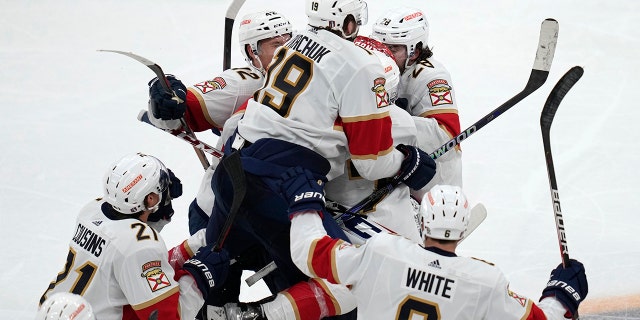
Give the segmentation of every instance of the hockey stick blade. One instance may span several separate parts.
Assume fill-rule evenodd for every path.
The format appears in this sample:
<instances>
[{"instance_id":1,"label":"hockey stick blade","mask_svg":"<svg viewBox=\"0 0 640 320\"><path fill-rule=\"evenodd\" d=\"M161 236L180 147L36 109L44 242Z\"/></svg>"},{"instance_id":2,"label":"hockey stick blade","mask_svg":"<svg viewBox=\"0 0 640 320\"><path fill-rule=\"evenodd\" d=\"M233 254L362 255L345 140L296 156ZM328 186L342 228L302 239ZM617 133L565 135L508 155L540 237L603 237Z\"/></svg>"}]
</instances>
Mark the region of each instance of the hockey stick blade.
<instances>
[{"instance_id":1,"label":"hockey stick blade","mask_svg":"<svg viewBox=\"0 0 640 320\"><path fill-rule=\"evenodd\" d=\"M572 88L583 75L583 69L578 66L572 68L559 80L550 93L541 113L540 123L547 170L553 209L554 213L559 246L563 264L566 267L569 263L569 252L566 237L564 222L561 209L558 189L550 143L550 133L551 125L557 110L561 102L570 89Z\"/></svg>"},{"instance_id":2,"label":"hockey stick blade","mask_svg":"<svg viewBox=\"0 0 640 320\"><path fill-rule=\"evenodd\" d=\"M165 91L170 94L175 95L171 89L168 81L165 74L162 69L159 65L143 57L138 55L131 52L120 51L116 50L110 50L102 49L98 52L111 52L121 54L127 56L136 60L145 65L153 71L158 79L163 79L160 83Z\"/></svg>"},{"instance_id":3,"label":"hockey stick blade","mask_svg":"<svg viewBox=\"0 0 640 320\"><path fill-rule=\"evenodd\" d=\"M153 71L160 82L161 85L165 91L167 93L174 97L178 102L184 102L179 98L178 98L171 88L168 80L164 72L161 67L157 64L148 59L138 55L131 52L127 52L115 50L106 50L102 49L97 51L102 52L111 52L121 54L129 57L145 65ZM206 170L210 165L203 151L194 146L193 148L202 166ZM188 135L197 140L197 138L194 133L185 122L184 118L179 118L182 126Z\"/></svg>"},{"instance_id":4,"label":"hockey stick blade","mask_svg":"<svg viewBox=\"0 0 640 320\"><path fill-rule=\"evenodd\" d=\"M537 90L546 82L553 59L557 42L559 26L557 21L549 18L543 21L541 25L539 40L533 67L529 78L523 90L501 105L457 135L429 155L435 160L440 157L450 150L454 148L464 140L487 124Z\"/></svg>"},{"instance_id":5,"label":"hockey stick blade","mask_svg":"<svg viewBox=\"0 0 640 320\"><path fill-rule=\"evenodd\" d=\"M538 89L546 82L553 59L557 42L559 26L557 21L549 18L542 22L540 32L536 54L532 70L529 78L523 90L460 133L431 153L430 156L435 160L454 148L463 141L493 120L511 108ZM400 179L394 178L391 182L376 190L370 195L353 206L348 212L354 214L377 202L391 192L400 183Z\"/></svg>"},{"instance_id":6,"label":"hockey stick blade","mask_svg":"<svg viewBox=\"0 0 640 320\"><path fill-rule=\"evenodd\" d=\"M469 216L469 220L468 224L467 229L463 237L460 241L467 239L470 234L477 229L478 226L486 219L487 215L487 211L485 207L482 203L477 203L471 210Z\"/></svg>"},{"instance_id":7,"label":"hockey stick blade","mask_svg":"<svg viewBox=\"0 0 640 320\"><path fill-rule=\"evenodd\" d=\"M229 6L226 12L225 19L223 51L223 71L229 69L231 65L231 41L233 26L237 15L245 0L233 0Z\"/></svg>"},{"instance_id":8,"label":"hockey stick blade","mask_svg":"<svg viewBox=\"0 0 640 320\"><path fill-rule=\"evenodd\" d=\"M540 123L542 128L550 129L553 119L560 104L563 98L582 76L584 72L583 68L579 66L574 66L559 80L552 90L545 103L541 114Z\"/></svg>"}]
</instances>

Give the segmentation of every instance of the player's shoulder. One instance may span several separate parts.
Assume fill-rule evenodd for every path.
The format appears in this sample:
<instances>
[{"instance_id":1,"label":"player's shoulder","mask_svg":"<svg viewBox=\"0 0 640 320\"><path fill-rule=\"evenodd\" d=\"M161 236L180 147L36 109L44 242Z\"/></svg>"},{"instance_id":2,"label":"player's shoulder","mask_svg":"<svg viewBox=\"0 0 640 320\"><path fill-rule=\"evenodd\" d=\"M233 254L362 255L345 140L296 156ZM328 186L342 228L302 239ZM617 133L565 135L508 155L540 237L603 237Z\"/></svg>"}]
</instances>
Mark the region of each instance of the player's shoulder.
<instances>
[{"instance_id":1,"label":"player's shoulder","mask_svg":"<svg viewBox=\"0 0 640 320\"><path fill-rule=\"evenodd\" d=\"M206 94L218 91L228 91L237 92L242 86L249 85L255 86L258 85L262 85L263 81L263 75L254 69L248 66L242 67L228 69L213 78L197 83L191 86L191 89L195 89L198 94Z\"/></svg>"},{"instance_id":2,"label":"player's shoulder","mask_svg":"<svg viewBox=\"0 0 640 320\"><path fill-rule=\"evenodd\" d=\"M344 61L349 64L358 66L377 65L381 70L380 62L376 55L370 51L356 45L352 42L344 39L326 30L318 30L317 32L309 31L300 34L309 38L309 41L316 41L317 43L313 45L315 52L319 54L322 52L323 56L322 61L327 60L331 60L333 61L326 64L332 64L336 61ZM295 45L297 42L289 42L288 45ZM296 46L292 46L292 48L297 48Z\"/></svg>"},{"instance_id":3,"label":"player's shoulder","mask_svg":"<svg viewBox=\"0 0 640 320\"><path fill-rule=\"evenodd\" d=\"M427 81L440 78L445 80L450 81L451 76L447 68L441 63L439 61L432 58L424 59L418 61L408 69L404 74L410 78L408 79L414 79L421 83Z\"/></svg>"},{"instance_id":4,"label":"player's shoulder","mask_svg":"<svg viewBox=\"0 0 640 320\"><path fill-rule=\"evenodd\" d=\"M405 252L409 251L420 250L419 244L404 237L400 235L385 232L381 232L372 237L366 242L366 246L372 248L368 250L375 250L378 254L387 255L403 255L399 252Z\"/></svg>"},{"instance_id":5,"label":"player's shoulder","mask_svg":"<svg viewBox=\"0 0 640 320\"><path fill-rule=\"evenodd\" d=\"M460 257L464 262L464 267L460 267L457 269L461 270L465 269L465 272L473 275L479 279L484 279L484 282L491 283L495 283L496 279L504 278L502 271L493 263L489 261L474 257Z\"/></svg>"}]
</instances>

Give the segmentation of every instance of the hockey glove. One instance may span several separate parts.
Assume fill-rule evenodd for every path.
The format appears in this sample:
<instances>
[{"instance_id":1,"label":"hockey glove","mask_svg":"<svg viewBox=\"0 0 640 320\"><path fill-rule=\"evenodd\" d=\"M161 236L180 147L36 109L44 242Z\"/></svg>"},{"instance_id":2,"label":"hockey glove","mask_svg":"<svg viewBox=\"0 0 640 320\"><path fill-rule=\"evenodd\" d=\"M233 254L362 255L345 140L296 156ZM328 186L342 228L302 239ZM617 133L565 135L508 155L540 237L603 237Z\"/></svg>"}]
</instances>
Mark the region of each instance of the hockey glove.
<instances>
[{"instance_id":1,"label":"hockey glove","mask_svg":"<svg viewBox=\"0 0 640 320\"><path fill-rule=\"evenodd\" d=\"M183 264L183 269L191 274L195 280L205 300L207 299L210 291L214 288L216 284L220 284L224 282L228 273L230 263L230 259L227 251L223 249L217 252L212 250L213 244L200 248L194 256Z\"/></svg>"},{"instance_id":2,"label":"hockey glove","mask_svg":"<svg viewBox=\"0 0 640 320\"><path fill-rule=\"evenodd\" d=\"M570 258L570 263L565 269L561 264L550 272L550 279L542 293L541 300L547 297L553 296L564 305L567 310L573 315L576 313L579 305L586 297L588 292L588 284L583 264L576 260Z\"/></svg>"},{"instance_id":3,"label":"hockey glove","mask_svg":"<svg viewBox=\"0 0 640 320\"><path fill-rule=\"evenodd\" d=\"M395 147L404 154L405 158L401 165L400 171L394 179L399 179L409 187L414 190L418 190L422 188L433 178L436 173L436 163L429 155L417 147L401 144L400 144Z\"/></svg>"},{"instance_id":4,"label":"hockey glove","mask_svg":"<svg viewBox=\"0 0 640 320\"><path fill-rule=\"evenodd\" d=\"M315 177L311 171L298 166L287 170L281 176L281 192L284 198L288 201L289 205L288 213L290 220L296 212L311 210L316 211L322 216L322 212L325 206L324 192L324 188L325 177Z\"/></svg>"},{"instance_id":5,"label":"hockey glove","mask_svg":"<svg viewBox=\"0 0 640 320\"><path fill-rule=\"evenodd\" d=\"M183 192L182 187L181 180L175 176L175 174L169 169L168 168L169 180L170 182L168 188L171 199L173 199L177 198L181 196Z\"/></svg>"},{"instance_id":6,"label":"hockey glove","mask_svg":"<svg viewBox=\"0 0 640 320\"><path fill-rule=\"evenodd\" d=\"M173 120L182 118L186 110L186 93L187 89L183 83L173 75L167 75L167 78L169 85L175 96L164 89L158 78L152 79L149 83L149 107L155 118L166 120Z\"/></svg>"}]
</instances>

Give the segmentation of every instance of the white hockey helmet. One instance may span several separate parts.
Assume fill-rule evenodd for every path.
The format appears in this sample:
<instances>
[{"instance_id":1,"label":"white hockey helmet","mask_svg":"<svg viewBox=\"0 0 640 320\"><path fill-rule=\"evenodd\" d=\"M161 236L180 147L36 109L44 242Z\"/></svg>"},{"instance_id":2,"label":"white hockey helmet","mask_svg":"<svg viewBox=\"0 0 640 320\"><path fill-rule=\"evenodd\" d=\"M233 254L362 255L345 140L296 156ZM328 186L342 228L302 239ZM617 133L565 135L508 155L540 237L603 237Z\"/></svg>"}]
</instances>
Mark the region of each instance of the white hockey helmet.
<instances>
[{"instance_id":1,"label":"white hockey helmet","mask_svg":"<svg viewBox=\"0 0 640 320\"><path fill-rule=\"evenodd\" d=\"M338 32L346 39L353 39L358 33L359 26L365 25L368 20L368 12L367 3L362 0L306 0L306 13L308 17L308 25L314 28L327 28ZM348 16L352 16L356 23L356 28L354 32L346 34L344 29L345 28Z\"/></svg>"},{"instance_id":2,"label":"white hockey helmet","mask_svg":"<svg viewBox=\"0 0 640 320\"><path fill-rule=\"evenodd\" d=\"M82 296L67 292L59 292L51 295L40 307L36 316L36 320L96 320L91 306Z\"/></svg>"},{"instance_id":3,"label":"white hockey helmet","mask_svg":"<svg viewBox=\"0 0 640 320\"><path fill-rule=\"evenodd\" d=\"M412 55L417 47L418 43L422 43L422 48L426 48L429 34L429 25L426 16L421 10L407 7L402 7L390 10L377 20L372 27L372 31L371 38L386 44L401 45L405 45L407 49L407 56Z\"/></svg>"},{"instance_id":4,"label":"white hockey helmet","mask_svg":"<svg viewBox=\"0 0 640 320\"><path fill-rule=\"evenodd\" d=\"M385 89L389 96L390 103L394 103L398 96L398 87L400 80L400 70L396 63L392 52L383 44L373 39L362 36L357 36L354 40L354 44L372 52L378 57L385 73Z\"/></svg>"},{"instance_id":5,"label":"white hockey helmet","mask_svg":"<svg viewBox=\"0 0 640 320\"><path fill-rule=\"evenodd\" d=\"M470 211L467 199L460 187L447 185L434 185L429 192L424 195L420 207L420 214L421 224L420 231L423 239L430 238L444 240L459 240L463 238L467 229Z\"/></svg>"},{"instance_id":6,"label":"white hockey helmet","mask_svg":"<svg viewBox=\"0 0 640 320\"><path fill-rule=\"evenodd\" d=\"M252 61L246 50L247 43L254 55L259 55L259 50L258 41L292 33L291 22L278 12L272 11L259 11L261 12L250 13L242 17L239 28L239 41L241 48L242 55L249 64L253 66ZM257 69L264 72L264 65Z\"/></svg>"},{"instance_id":7,"label":"white hockey helmet","mask_svg":"<svg viewBox=\"0 0 640 320\"><path fill-rule=\"evenodd\" d=\"M117 211L124 214L133 214L145 210L150 210L155 211L157 206L150 208L145 206L145 199L148 194L155 193L160 197L158 204L162 203L162 194L167 188L169 184L169 176L168 171L163 162L152 156L139 153L128 155L113 163L107 171L104 177L104 199Z\"/></svg>"}]
</instances>

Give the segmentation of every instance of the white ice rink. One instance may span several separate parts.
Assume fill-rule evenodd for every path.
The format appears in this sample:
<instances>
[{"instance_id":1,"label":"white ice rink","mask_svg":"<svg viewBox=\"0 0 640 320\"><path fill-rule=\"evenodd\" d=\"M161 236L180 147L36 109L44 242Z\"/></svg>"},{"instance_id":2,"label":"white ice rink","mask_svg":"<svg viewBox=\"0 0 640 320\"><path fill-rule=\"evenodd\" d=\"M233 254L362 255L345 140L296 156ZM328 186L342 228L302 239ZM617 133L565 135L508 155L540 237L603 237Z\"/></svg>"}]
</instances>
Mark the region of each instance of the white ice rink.
<instances>
[{"instance_id":1,"label":"white ice rink","mask_svg":"<svg viewBox=\"0 0 640 320\"><path fill-rule=\"evenodd\" d=\"M528 79L534 59L540 24L545 18L554 18L560 22L559 40L548 81L541 89L463 142L464 185L472 203L484 202L490 215L460 249L458 254L475 256L496 263L511 280L511 290L537 299L551 270L560 260L539 125L540 110L555 82L573 65L584 66L584 77L565 98L556 115L551 132L553 154L570 255L585 263L591 289L582 310L582 319L601 319L588 314L619 309L624 316L605 319L640 319L627 310L640 308L640 225L639 198L640 132L635 129L640 119L640 1L629 0L607 1L585 0L391 1L369 0L369 25L388 8L400 5L417 5L426 12L431 26L430 46L452 75L464 129L520 91ZM101 49L131 51L159 63L166 72L178 75L187 85L215 77L222 69L223 20L229 0L142 0L130 1L66 0L0 1L0 239L0 319L33 319L40 295L63 266L77 211L88 201L101 195L101 179L108 164L125 154L140 151L160 157L183 181L185 196L174 201L175 219L162 233L169 247L188 236L186 209L195 194L203 171L189 144L135 120L139 110L147 106L147 83L154 73L129 57L95 51ZM305 27L304 2L290 0L275 2L268 7L287 15L298 30ZM239 15L267 8L264 1L248 0ZM265 296L265 287L249 288L242 297L248 301ZM234 33L232 66L244 66ZM201 139L214 142L212 133L199 133ZM360 33L367 36L370 29L367 25Z\"/></svg>"}]
</instances>

